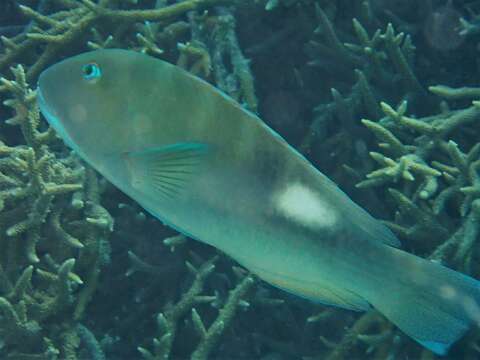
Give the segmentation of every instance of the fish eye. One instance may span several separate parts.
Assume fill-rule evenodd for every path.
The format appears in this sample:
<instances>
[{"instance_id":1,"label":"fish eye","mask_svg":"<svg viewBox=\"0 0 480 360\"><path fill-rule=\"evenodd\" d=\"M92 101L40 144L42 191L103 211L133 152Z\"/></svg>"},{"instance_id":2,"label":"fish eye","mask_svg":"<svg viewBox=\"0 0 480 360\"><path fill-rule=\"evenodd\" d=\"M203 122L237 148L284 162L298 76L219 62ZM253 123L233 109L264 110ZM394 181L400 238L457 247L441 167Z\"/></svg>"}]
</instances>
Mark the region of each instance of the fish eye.
<instances>
[{"instance_id":1,"label":"fish eye","mask_svg":"<svg viewBox=\"0 0 480 360\"><path fill-rule=\"evenodd\" d=\"M94 63L88 63L82 67L82 74L84 79L90 82L95 82L101 77L102 73L100 68L98 64Z\"/></svg>"}]
</instances>

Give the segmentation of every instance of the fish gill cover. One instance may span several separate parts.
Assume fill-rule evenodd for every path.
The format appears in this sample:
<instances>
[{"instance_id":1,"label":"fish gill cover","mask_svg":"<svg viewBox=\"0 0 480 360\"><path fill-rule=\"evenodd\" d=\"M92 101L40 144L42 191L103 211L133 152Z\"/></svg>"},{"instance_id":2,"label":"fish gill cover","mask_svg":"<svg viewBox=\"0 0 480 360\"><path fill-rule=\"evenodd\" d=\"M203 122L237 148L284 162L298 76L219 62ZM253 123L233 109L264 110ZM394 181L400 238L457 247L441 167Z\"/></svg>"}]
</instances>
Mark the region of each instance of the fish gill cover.
<instances>
[{"instance_id":1,"label":"fish gill cover","mask_svg":"<svg viewBox=\"0 0 480 360\"><path fill-rule=\"evenodd\" d=\"M480 36L480 5L478 1L312 0L187 0L183 1L103 0L9 0L0 2L1 64L0 152L0 358L15 359L373 359L435 358L434 354L412 341L375 310L359 313L318 305L289 295L262 282L213 249L178 234L146 214L136 204L106 182L63 145L39 114L35 89L39 74L50 64L94 48L128 48L174 63L211 83L260 116L362 206L381 219L397 234L406 250L475 277L480 277L479 257L480 185L480 145L479 141L480 99L478 52ZM447 358L480 358L480 329L474 328L448 353Z\"/></svg>"}]
</instances>

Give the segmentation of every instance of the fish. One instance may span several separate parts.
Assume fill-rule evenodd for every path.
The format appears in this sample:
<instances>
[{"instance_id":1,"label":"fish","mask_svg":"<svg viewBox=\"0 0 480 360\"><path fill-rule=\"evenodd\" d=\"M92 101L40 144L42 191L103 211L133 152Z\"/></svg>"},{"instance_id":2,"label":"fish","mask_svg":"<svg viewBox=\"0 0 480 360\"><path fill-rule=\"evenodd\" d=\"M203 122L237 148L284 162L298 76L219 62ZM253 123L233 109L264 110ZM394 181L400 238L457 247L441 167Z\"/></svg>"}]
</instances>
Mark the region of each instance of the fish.
<instances>
[{"instance_id":1,"label":"fish","mask_svg":"<svg viewBox=\"0 0 480 360\"><path fill-rule=\"evenodd\" d=\"M230 97L207 82L170 63L137 52L121 49L103 49L67 58L43 71L38 80L37 97L41 113L68 146L109 181L165 224L192 238L217 248L269 284L315 302L357 311L376 309L406 334L435 353L442 355L473 325L478 326L480 319L480 286L477 280L436 263L403 251L397 238L388 228L355 203L333 182L259 118Z\"/></svg>"}]
</instances>

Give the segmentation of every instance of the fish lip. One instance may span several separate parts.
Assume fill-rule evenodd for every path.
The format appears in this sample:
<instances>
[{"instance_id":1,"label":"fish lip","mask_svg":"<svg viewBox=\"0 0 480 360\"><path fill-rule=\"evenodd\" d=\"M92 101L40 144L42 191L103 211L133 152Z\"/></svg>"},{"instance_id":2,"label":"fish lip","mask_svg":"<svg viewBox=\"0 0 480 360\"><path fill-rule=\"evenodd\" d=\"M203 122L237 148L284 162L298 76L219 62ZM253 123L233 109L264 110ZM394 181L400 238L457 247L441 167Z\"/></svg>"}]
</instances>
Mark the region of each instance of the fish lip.
<instances>
[{"instance_id":1,"label":"fish lip","mask_svg":"<svg viewBox=\"0 0 480 360\"><path fill-rule=\"evenodd\" d=\"M66 145L77 153L82 154L79 148L73 140L72 137L66 129L59 117L57 112L48 104L46 100L40 84L42 76L41 75L37 85L37 90L36 94L37 98L37 102L41 112L48 123L55 131L59 137L63 140Z\"/></svg>"},{"instance_id":2,"label":"fish lip","mask_svg":"<svg viewBox=\"0 0 480 360\"><path fill-rule=\"evenodd\" d=\"M40 79L38 83L37 82L37 87L36 92L37 102L39 107L42 112L46 112L51 113L50 109L49 109L44 97L40 84Z\"/></svg>"},{"instance_id":3,"label":"fish lip","mask_svg":"<svg viewBox=\"0 0 480 360\"><path fill-rule=\"evenodd\" d=\"M37 102L41 112L43 116L50 126L55 130L57 134L63 135L64 141L71 147L72 142L69 135L68 135L60 121L57 112L49 106L46 100L40 84L41 76L37 86L36 97L37 95Z\"/></svg>"},{"instance_id":4,"label":"fish lip","mask_svg":"<svg viewBox=\"0 0 480 360\"><path fill-rule=\"evenodd\" d=\"M40 108L45 107L46 103L45 102L44 97L41 90L40 84L38 82L37 87L36 93L37 99L37 101Z\"/></svg>"},{"instance_id":5,"label":"fish lip","mask_svg":"<svg viewBox=\"0 0 480 360\"><path fill-rule=\"evenodd\" d=\"M49 69L45 69L40 75L37 82L36 94L37 100L38 105L40 109L45 116L46 120L50 123L50 121L47 115L57 115L53 109L49 106L47 102L43 91L42 90L42 83L44 83L44 81L45 73L49 71Z\"/></svg>"},{"instance_id":6,"label":"fish lip","mask_svg":"<svg viewBox=\"0 0 480 360\"><path fill-rule=\"evenodd\" d=\"M56 113L48 104L46 100L40 85L41 77L38 82L36 92L37 102L41 112L48 123L56 130L58 130L58 126L57 122L58 122Z\"/></svg>"}]
</instances>

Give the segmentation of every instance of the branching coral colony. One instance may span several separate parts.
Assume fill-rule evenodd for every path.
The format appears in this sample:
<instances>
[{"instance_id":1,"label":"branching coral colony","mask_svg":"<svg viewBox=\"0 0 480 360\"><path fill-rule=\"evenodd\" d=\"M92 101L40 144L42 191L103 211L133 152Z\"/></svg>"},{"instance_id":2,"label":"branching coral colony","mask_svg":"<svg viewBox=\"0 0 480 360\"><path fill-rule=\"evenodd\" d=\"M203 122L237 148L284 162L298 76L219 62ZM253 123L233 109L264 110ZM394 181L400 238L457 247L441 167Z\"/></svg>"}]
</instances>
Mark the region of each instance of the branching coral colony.
<instances>
[{"instance_id":1,"label":"branching coral colony","mask_svg":"<svg viewBox=\"0 0 480 360\"><path fill-rule=\"evenodd\" d=\"M0 142L0 238L2 250L0 257L0 277L2 325L0 330L4 345L4 356L26 356L74 358L80 340L74 328L75 322L81 319L95 289L99 270L108 258L108 247L104 246L114 221L99 202L100 197L96 175L90 171L86 171L74 156L55 152L51 149L56 141L52 130L39 131L40 119L34 92L28 87L23 66L19 65L12 69L14 80L1 79L3 92L10 98L3 103L12 109L15 116L5 121L9 125L19 126L26 144L12 147Z\"/></svg>"},{"instance_id":2,"label":"branching coral colony","mask_svg":"<svg viewBox=\"0 0 480 360\"><path fill-rule=\"evenodd\" d=\"M252 48L251 55L273 47L289 48L292 29L274 28L286 20L306 39L302 64L289 53L285 62L268 60L277 75L292 72L301 91L320 102L305 122L308 126L298 142L300 150L358 198L367 195L371 206L391 214L386 223L397 233L406 249L478 277L478 226L480 211L478 120L480 90L455 67L456 81L440 70L451 65L450 54L431 50L422 40L422 27L429 10L405 11L411 2L362 1L298 0L256 0L241 2L222 0L150 1L112 0L42 0L44 12L24 5L19 8L31 24L16 36L2 39L0 95L5 99L0 129L0 357L25 359L186 358L293 358L318 359L435 357L397 332L390 323L373 311L362 315L314 305L268 288L233 266L228 259L168 231L162 225L143 214L133 203L116 204L121 195L103 196L110 189L65 148L40 118L32 85L45 67L63 58L90 49L114 47L128 48L166 59L215 84L252 111L262 110L262 97L257 98L249 61L243 54L242 47ZM466 18L458 21L466 55L475 45L479 17L468 3L432 1L432 6L456 6ZM478 357L478 329L471 332L451 353L453 357ZM261 44L247 31L249 27L274 34ZM318 74L321 82L308 81L309 74ZM239 42L239 29L248 34ZM255 19L266 19L265 24L256 24Z\"/></svg>"}]
</instances>

